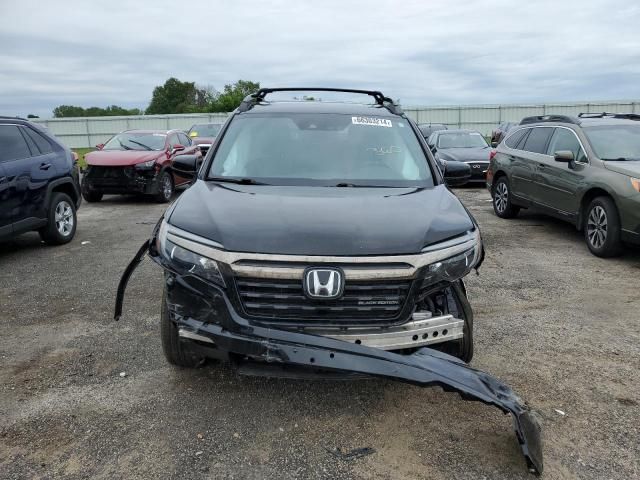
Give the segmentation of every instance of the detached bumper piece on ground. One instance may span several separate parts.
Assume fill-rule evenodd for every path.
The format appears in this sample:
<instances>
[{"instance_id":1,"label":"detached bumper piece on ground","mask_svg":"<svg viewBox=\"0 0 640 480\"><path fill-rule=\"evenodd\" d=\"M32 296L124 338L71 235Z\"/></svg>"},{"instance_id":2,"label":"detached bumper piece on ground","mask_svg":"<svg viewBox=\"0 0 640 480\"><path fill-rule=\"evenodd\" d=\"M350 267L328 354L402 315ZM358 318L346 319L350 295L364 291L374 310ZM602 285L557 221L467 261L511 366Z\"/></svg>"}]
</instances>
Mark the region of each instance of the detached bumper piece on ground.
<instances>
[{"instance_id":1,"label":"detached bumper piece on ground","mask_svg":"<svg viewBox=\"0 0 640 480\"><path fill-rule=\"evenodd\" d=\"M512 415L515 433L530 472L539 475L543 470L541 431L539 424L526 405L509 387L489 374L471 368L457 358L427 347L421 348L410 355L403 355L332 338L277 328L254 325L236 314L223 292L212 285L203 290L200 280L189 275L182 275L174 271L155 250L153 240L144 243L125 271L119 285L116 302L115 319L119 320L127 284L132 274L147 253L166 270L167 296L166 306L180 335L180 340L185 342L200 355L213 358L249 358L255 365L288 367L305 371L384 377L420 386L440 386L446 391L457 391L463 399L484 402ZM216 319L205 323L195 318ZM193 315L199 311L203 315Z\"/></svg>"}]
</instances>

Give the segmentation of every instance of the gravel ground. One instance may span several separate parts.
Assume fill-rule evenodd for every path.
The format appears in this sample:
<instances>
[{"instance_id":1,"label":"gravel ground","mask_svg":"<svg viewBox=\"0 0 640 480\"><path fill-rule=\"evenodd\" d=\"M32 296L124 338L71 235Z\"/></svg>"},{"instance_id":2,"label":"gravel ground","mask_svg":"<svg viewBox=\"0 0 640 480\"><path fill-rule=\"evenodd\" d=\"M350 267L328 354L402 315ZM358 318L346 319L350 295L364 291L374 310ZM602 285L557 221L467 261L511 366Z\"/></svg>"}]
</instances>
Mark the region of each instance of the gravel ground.
<instances>
[{"instance_id":1,"label":"gravel ground","mask_svg":"<svg viewBox=\"0 0 640 480\"><path fill-rule=\"evenodd\" d=\"M116 281L165 207L137 199L107 196L102 203L81 206L77 236L71 244L54 248L42 246L34 233L0 245L0 359L0 479L47 478L236 478L240 479L359 478L498 479L529 478L513 433L510 417L480 403L462 401L457 394L377 380L348 382L271 380L238 378L227 367L211 366L192 371L175 369L165 362L160 347L158 321L161 292L161 270L148 260L138 269L130 284L122 322L112 322ZM476 354L472 364L506 381L537 410L544 430L545 479L640 479L640 345L639 320L640 252L636 249L617 259L603 260L590 255L579 233L568 225L525 210L516 220L500 220L492 214L489 194L481 189L462 189L457 192L481 224L488 254L480 276L468 276L469 297L475 310ZM344 451L367 447L376 451L358 459L342 459L330 452L338 448Z\"/></svg>"}]
</instances>

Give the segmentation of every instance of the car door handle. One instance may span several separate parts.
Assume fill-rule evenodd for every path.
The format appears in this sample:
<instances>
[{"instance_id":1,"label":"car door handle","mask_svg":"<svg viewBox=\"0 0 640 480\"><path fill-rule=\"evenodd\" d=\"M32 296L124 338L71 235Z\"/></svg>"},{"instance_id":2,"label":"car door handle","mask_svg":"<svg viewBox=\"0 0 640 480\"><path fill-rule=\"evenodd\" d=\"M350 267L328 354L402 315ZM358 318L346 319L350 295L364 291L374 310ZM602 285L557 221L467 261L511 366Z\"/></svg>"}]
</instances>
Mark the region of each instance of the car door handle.
<instances>
[{"instance_id":1,"label":"car door handle","mask_svg":"<svg viewBox=\"0 0 640 480\"><path fill-rule=\"evenodd\" d=\"M39 168L42 170L47 170L51 167L51 163L42 163Z\"/></svg>"}]
</instances>

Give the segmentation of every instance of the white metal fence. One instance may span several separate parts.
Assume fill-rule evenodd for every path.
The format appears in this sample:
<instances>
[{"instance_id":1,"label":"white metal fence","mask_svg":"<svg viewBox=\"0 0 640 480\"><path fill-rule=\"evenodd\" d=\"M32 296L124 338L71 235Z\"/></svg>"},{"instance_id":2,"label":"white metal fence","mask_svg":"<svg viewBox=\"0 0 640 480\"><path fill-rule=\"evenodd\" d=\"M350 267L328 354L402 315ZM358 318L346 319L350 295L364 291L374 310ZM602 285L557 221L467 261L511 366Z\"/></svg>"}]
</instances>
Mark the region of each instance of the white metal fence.
<instances>
[{"instance_id":1,"label":"white metal fence","mask_svg":"<svg viewBox=\"0 0 640 480\"><path fill-rule=\"evenodd\" d=\"M70 148L88 148L107 141L111 136L122 131L130 129L175 129L188 130L193 124L202 123L221 123L225 121L228 115L227 113L212 113L210 114L185 114L163 115L126 116L70 118L52 119L47 120L37 119L35 121L45 126L59 139Z\"/></svg>"},{"instance_id":2,"label":"white metal fence","mask_svg":"<svg viewBox=\"0 0 640 480\"><path fill-rule=\"evenodd\" d=\"M487 136L498 123L506 121L519 122L524 116L555 114L576 115L582 112L611 112L640 113L640 99L626 101L602 101L567 103L496 105L439 106L431 107L404 107L405 112L419 123L443 123L453 128L464 128L476 130ZM64 143L72 148L89 148L106 141L114 134L127 129L181 129L186 130L196 123L215 122L222 122L228 117L227 113L189 114L110 117L67 118L46 120L39 119L35 121L44 125Z\"/></svg>"}]
</instances>

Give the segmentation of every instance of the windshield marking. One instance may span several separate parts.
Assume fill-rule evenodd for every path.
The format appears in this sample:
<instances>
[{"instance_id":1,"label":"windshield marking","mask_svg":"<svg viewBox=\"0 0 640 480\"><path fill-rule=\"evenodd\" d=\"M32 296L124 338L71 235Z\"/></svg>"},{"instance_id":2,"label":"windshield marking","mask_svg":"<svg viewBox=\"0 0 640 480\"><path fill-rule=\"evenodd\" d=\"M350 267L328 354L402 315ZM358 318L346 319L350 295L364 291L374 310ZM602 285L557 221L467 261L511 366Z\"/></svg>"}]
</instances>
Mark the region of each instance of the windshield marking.
<instances>
[{"instance_id":1,"label":"windshield marking","mask_svg":"<svg viewBox=\"0 0 640 480\"><path fill-rule=\"evenodd\" d=\"M372 126L387 127L392 128L392 123L390 120L381 118L371 117L364 117L352 116L352 123L355 125L363 125Z\"/></svg>"}]
</instances>

